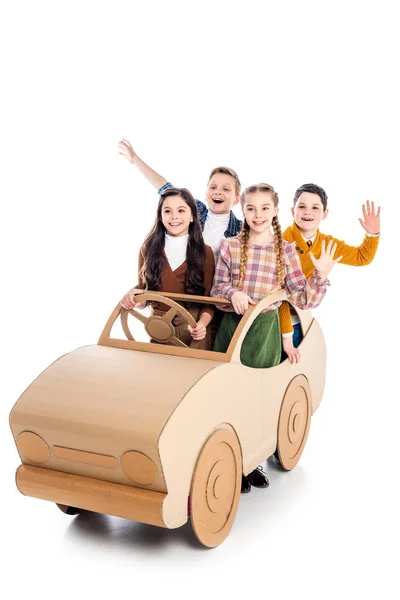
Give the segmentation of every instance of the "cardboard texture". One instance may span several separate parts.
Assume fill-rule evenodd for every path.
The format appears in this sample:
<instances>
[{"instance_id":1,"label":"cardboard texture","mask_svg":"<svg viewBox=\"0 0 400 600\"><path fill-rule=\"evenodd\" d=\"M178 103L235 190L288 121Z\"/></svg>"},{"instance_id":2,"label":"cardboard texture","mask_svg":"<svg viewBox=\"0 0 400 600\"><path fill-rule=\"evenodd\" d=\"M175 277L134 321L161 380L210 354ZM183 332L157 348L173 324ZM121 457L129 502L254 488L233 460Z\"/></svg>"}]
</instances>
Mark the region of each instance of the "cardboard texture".
<instances>
[{"instance_id":1,"label":"cardboard texture","mask_svg":"<svg viewBox=\"0 0 400 600\"><path fill-rule=\"evenodd\" d=\"M178 302L201 302L226 305L228 300L138 291L144 299L161 301L172 307L164 317L140 318L150 335L162 338L163 343L135 342L128 326L128 313L118 305L110 316L97 344L72 351L51 364L22 394L10 414L10 424L22 464L17 471L17 485L21 493L56 503L63 512L73 515L85 509L169 528L176 528L187 522L189 495L193 529L200 542L210 547L220 544L228 534L234 521L240 494L241 475L249 473L276 450L283 469L290 470L297 464L306 442L311 416L321 401L325 381L326 353L322 331L309 311L298 311L304 335L300 348L301 362L295 366L286 361L270 369L255 369L243 366L240 361L241 344L253 320L266 306L287 297L281 289L246 311L225 354L175 345L171 322L174 314L191 315ZM119 318L127 340L112 337L113 326Z\"/></svg>"}]
</instances>

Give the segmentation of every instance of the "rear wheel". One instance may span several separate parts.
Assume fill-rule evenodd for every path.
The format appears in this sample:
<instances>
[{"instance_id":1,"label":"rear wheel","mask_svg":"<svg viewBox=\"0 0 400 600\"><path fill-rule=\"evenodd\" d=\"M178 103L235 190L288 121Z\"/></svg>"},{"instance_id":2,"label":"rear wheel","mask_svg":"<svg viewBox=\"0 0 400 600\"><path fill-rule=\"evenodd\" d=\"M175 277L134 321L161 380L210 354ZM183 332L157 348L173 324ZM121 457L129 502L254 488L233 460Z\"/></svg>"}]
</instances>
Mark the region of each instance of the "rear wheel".
<instances>
[{"instance_id":1,"label":"rear wheel","mask_svg":"<svg viewBox=\"0 0 400 600\"><path fill-rule=\"evenodd\" d=\"M277 448L274 454L278 459L283 469L290 470L294 468L299 461L307 440L311 418L311 390L308 381L304 375L297 375L289 384L285 393L280 412L278 424L277 443Z\"/></svg>"},{"instance_id":2,"label":"rear wheel","mask_svg":"<svg viewBox=\"0 0 400 600\"><path fill-rule=\"evenodd\" d=\"M71 515L76 515L82 512L82 510L78 508L73 507L57 503L58 504L56 504L59 509L66 514Z\"/></svg>"},{"instance_id":3,"label":"rear wheel","mask_svg":"<svg viewBox=\"0 0 400 600\"><path fill-rule=\"evenodd\" d=\"M233 430L227 427L222 427L212 433L205 443L199 455L193 476L190 499L190 513L192 526L196 536L203 545L210 547L216 547L227 537L233 524L235 518L240 496L242 468L242 461L240 445L237 437Z\"/></svg>"}]
</instances>

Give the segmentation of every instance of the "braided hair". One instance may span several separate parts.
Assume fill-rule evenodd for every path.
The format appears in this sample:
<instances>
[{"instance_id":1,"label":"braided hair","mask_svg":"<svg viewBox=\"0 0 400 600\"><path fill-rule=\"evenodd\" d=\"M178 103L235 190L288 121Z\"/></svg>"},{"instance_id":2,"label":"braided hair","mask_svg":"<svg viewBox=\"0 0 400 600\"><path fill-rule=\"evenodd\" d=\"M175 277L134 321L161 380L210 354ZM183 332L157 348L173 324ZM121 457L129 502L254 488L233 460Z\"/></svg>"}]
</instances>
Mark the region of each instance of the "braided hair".
<instances>
[{"instance_id":1,"label":"braided hair","mask_svg":"<svg viewBox=\"0 0 400 600\"><path fill-rule=\"evenodd\" d=\"M244 220L240 234L240 270L238 288L240 289L242 285L245 274L247 267L248 257L249 235L250 228L245 220Z\"/></svg>"}]
</instances>

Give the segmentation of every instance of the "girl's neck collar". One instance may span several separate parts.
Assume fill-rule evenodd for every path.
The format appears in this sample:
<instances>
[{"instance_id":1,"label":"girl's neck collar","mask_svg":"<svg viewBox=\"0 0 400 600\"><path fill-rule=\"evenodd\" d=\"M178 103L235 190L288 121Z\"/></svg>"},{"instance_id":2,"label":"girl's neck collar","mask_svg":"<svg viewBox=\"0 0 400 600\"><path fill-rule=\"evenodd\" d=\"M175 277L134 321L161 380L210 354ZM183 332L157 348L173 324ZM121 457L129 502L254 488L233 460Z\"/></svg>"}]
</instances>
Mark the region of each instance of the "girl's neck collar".
<instances>
[{"instance_id":1,"label":"girl's neck collar","mask_svg":"<svg viewBox=\"0 0 400 600\"><path fill-rule=\"evenodd\" d=\"M259 236L252 234L250 230L249 237L249 243L255 245L260 246L264 246L270 244L274 242L274 238L273 234L263 235L263 234Z\"/></svg>"},{"instance_id":2,"label":"girl's neck collar","mask_svg":"<svg viewBox=\"0 0 400 600\"><path fill-rule=\"evenodd\" d=\"M169 241L178 243L179 239L181 242L186 241L188 240L189 234L187 234L180 236L173 236L167 233L165 233L165 239Z\"/></svg>"}]
</instances>

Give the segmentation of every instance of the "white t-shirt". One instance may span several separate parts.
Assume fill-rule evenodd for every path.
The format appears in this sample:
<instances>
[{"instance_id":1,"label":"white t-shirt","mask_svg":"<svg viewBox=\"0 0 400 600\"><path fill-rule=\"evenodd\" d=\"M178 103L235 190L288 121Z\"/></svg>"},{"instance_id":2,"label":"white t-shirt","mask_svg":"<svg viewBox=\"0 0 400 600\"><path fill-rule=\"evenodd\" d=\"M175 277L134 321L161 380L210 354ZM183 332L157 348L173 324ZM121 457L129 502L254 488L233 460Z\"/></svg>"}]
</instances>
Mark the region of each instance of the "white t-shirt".
<instances>
[{"instance_id":1,"label":"white t-shirt","mask_svg":"<svg viewBox=\"0 0 400 600\"><path fill-rule=\"evenodd\" d=\"M228 226L230 218L230 214L221 214L223 215L216 214L209 210L207 216L203 232L203 236L205 243L211 247L217 260L219 252L219 245L221 240L225 239L224 233Z\"/></svg>"},{"instance_id":2,"label":"white t-shirt","mask_svg":"<svg viewBox=\"0 0 400 600\"><path fill-rule=\"evenodd\" d=\"M188 240L189 235L177 236L178 237L172 236L166 233L165 236L165 243L164 250L168 261L172 271L176 270L186 259L187 246Z\"/></svg>"}]
</instances>

